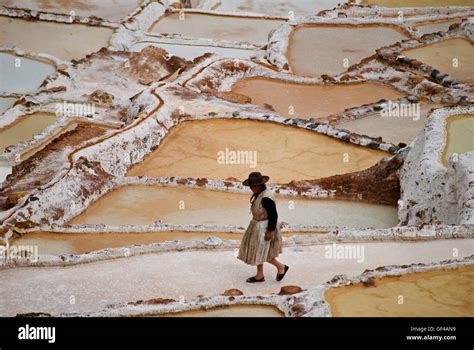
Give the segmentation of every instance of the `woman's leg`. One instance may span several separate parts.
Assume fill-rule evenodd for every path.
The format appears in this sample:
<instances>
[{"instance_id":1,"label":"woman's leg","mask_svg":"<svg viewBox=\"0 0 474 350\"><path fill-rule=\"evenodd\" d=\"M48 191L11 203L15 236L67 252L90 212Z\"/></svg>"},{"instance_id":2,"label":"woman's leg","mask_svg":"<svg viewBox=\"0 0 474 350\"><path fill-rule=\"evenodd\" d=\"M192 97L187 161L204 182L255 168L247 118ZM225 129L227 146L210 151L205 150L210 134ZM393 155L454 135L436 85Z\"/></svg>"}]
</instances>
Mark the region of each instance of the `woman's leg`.
<instances>
[{"instance_id":1,"label":"woman's leg","mask_svg":"<svg viewBox=\"0 0 474 350\"><path fill-rule=\"evenodd\" d=\"M268 260L268 264L269 263L273 265L277 268L279 274L280 273L284 273L285 271L285 265L281 263L275 258ZM263 269L262 270L263 272Z\"/></svg>"},{"instance_id":2,"label":"woman's leg","mask_svg":"<svg viewBox=\"0 0 474 350\"><path fill-rule=\"evenodd\" d=\"M263 264L259 264L258 266L257 264L257 273L255 277L255 278L259 280L263 278L264 277L263 268Z\"/></svg>"}]
</instances>

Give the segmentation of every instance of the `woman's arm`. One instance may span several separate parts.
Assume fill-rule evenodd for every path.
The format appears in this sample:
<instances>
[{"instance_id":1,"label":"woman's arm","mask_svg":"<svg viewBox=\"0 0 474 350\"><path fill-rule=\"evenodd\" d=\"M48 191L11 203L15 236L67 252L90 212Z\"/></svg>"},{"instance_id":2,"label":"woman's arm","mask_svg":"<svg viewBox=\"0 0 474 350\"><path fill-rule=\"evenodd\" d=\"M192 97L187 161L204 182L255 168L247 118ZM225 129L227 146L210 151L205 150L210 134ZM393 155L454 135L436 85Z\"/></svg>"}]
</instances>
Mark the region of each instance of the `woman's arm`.
<instances>
[{"instance_id":1,"label":"woman's arm","mask_svg":"<svg viewBox=\"0 0 474 350\"><path fill-rule=\"evenodd\" d=\"M278 216L275 203L272 199L266 197L262 199L262 206L266 209L268 218L268 225L267 230L270 231L274 231L276 227Z\"/></svg>"}]
</instances>

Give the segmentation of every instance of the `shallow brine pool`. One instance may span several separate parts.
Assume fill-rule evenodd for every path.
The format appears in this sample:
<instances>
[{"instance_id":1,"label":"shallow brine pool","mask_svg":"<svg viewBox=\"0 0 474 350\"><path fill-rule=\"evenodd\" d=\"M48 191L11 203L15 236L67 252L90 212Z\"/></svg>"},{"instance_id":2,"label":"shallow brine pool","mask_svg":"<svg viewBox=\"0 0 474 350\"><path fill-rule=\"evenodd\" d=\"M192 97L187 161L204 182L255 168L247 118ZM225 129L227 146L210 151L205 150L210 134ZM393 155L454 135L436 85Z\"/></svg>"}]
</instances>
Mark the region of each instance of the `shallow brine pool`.
<instances>
[{"instance_id":1,"label":"shallow brine pool","mask_svg":"<svg viewBox=\"0 0 474 350\"><path fill-rule=\"evenodd\" d=\"M432 109L441 108L445 106L442 104L417 103L415 104L408 104L404 105L403 109L399 109L400 113L396 113L383 115L380 111L372 113L361 118L353 120L342 120L336 127L348 130L356 133L368 135L374 137L381 137L386 142L397 144L401 142L408 144L415 138L424 127L426 118Z\"/></svg>"},{"instance_id":2,"label":"shallow brine pool","mask_svg":"<svg viewBox=\"0 0 474 350\"><path fill-rule=\"evenodd\" d=\"M23 141L30 141L35 134L39 133L56 121L56 116L52 113L37 112L29 115L22 116L12 124L0 129L0 154L10 145L15 145Z\"/></svg>"},{"instance_id":3,"label":"shallow brine pool","mask_svg":"<svg viewBox=\"0 0 474 350\"><path fill-rule=\"evenodd\" d=\"M457 23L459 23L463 20L460 18L455 18L457 19L444 20L424 22L417 23L413 25L412 24L412 28L417 30L416 31L420 34L424 34L433 33L441 31L444 32L444 31L448 31L451 25Z\"/></svg>"},{"instance_id":4,"label":"shallow brine pool","mask_svg":"<svg viewBox=\"0 0 474 350\"><path fill-rule=\"evenodd\" d=\"M213 119L211 120L189 121L172 128L157 149L147 156L144 161L134 166L128 171L127 176L173 176L215 179L224 179L232 177L243 181L251 171L259 171L270 176L271 183L287 183L294 180L316 179L333 175L363 170L375 164L382 158L389 155L388 153L356 145L307 130L266 121L227 119Z\"/></svg>"},{"instance_id":5,"label":"shallow brine pool","mask_svg":"<svg viewBox=\"0 0 474 350\"><path fill-rule=\"evenodd\" d=\"M55 71L55 67L51 64L41 60L32 59L25 57L18 56L8 52L0 52L0 91L10 93L27 93L32 92L38 88L47 76L51 75Z\"/></svg>"},{"instance_id":6,"label":"shallow brine pool","mask_svg":"<svg viewBox=\"0 0 474 350\"><path fill-rule=\"evenodd\" d=\"M343 112L345 109L379 101L380 99L393 100L401 98L404 94L389 86L374 82L369 82L346 84L308 85L287 82L280 80L259 77L257 78L249 78L238 81L232 87L232 92L238 93L247 96L251 98L251 103L262 106L270 106L281 116L292 118L325 118L331 115Z\"/></svg>"},{"instance_id":7,"label":"shallow brine pool","mask_svg":"<svg viewBox=\"0 0 474 350\"><path fill-rule=\"evenodd\" d=\"M402 53L407 56L418 60L435 68L441 72L452 76L458 80L458 81L471 84L474 83L474 71L473 67L474 57L474 45L469 41L463 38L453 38L421 47L405 50Z\"/></svg>"},{"instance_id":8,"label":"shallow brine pool","mask_svg":"<svg viewBox=\"0 0 474 350\"><path fill-rule=\"evenodd\" d=\"M392 7L390 8L399 7L433 7L456 6L474 6L472 0L362 0L362 3L367 4L375 5L385 7Z\"/></svg>"},{"instance_id":9,"label":"shallow brine pool","mask_svg":"<svg viewBox=\"0 0 474 350\"><path fill-rule=\"evenodd\" d=\"M10 97L0 97L0 114L4 113L7 110L12 106L17 99L18 98Z\"/></svg>"},{"instance_id":10,"label":"shallow brine pool","mask_svg":"<svg viewBox=\"0 0 474 350\"><path fill-rule=\"evenodd\" d=\"M9 7L49 12L59 14L65 14L69 16L81 16L88 17L93 16L116 22L134 11L142 2L142 0L109 0L105 1L89 0L63 0L59 1L41 0L2 0L2 5Z\"/></svg>"},{"instance_id":11,"label":"shallow brine pool","mask_svg":"<svg viewBox=\"0 0 474 350\"><path fill-rule=\"evenodd\" d=\"M130 185L121 187L108 193L91 205L86 211L70 221L70 224L142 225L150 224L159 220L169 223L180 224L198 224L237 225L246 226L251 218L250 213L249 194L236 193L187 188L138 185ZM279 220L291 224L299 224L333 226L364 227L391 227L397 225L397 209L393 206L369 204L355 201L298 199L287 197L278 197L277 202L277 207L279 214Z\"/></svg>"},{"instance_id":12,"label":"shallow brine pool","mask_svg":"<svg viewBox=\"0 0 474 350\"><path fill-rule=\"evenodd\" d=\"M64 60L78 59L82 58L86 55L97 51L104 47L108 47L109 39L113 33L113 29L105 27L82 25L84 24L70 24L42 21L31 21L20 19L16 19L0 16L0 37L5 38L1 41L3 45L13 45L27 52L44 53L49 54Z\"/></svg>"},{"instance_id":13,"label":"shallow brine pool","mask_svg":"<svg viewBox=\"0 0 474 350\"><path fill-rule=\"evenodd\" d=\"M454 154L460 155L464 153L474 151L474 115L470 114L464 115L455 115L448 118L446 125L446 144L443 151L442 158L443 164L447 167L450 157Z\"/></svg>"},{"instance_id":14,"label":"shallow brine pool","mask_svg":"<svg viewBox=\"0 0 474 350\"><path fill-rule=\"evenodd\" d=\"M332 75L337 75L345 71L351 66L358 63L364 58L374 55L376 49L392 44L407 38L407 34L397 27L385 25L359 25L355 26L343 25L298 25L290 35L287 56L292 72L297 75L315 77L323 74Z\"/></svg>"},{"instance_id":15,"label":"shallow brine pool","mask_svg":"<svg viewBox=\"0 0 474 350\"><path fill-rule=\"evenodd\" d=\"M214 308L206 310L190 311L157 315L161 317L284 317L284 314L278 309L276 307L260 305L237 305L233 306L218 308Z\"/></svg>"},{"instance_id":16,"label":"shallow brine pool","mask_svg":"<svg viewBox=\"0 0 474 350\"><path fill-rule=\"evenodd\" d=\"M440 270L410 274L399 277L387 277L375 279L374 286L355 285L329 289L325 294L326 299L330 305L333 316L352 317L467 317L474 315L474 283L474 266L449 270ZM399 303L401 295L403 302Z\"/></svg>"},{"instance_id":17,"label":"shallow brine pool","mask_svg":"<svg viewBox=\"0 0 474 350\"><path fill-rule=\"evenodd\" d=\"M165 231L161 232L110 232L104 233L100 232L88 233L45 232L34 232L28 233L19 238L15 238L9 241L11 246L24 247L29 247L34 246L38 247L38 254L54 255L71 254L82 254L103 249L110 248L127 247L133 245L143 245L174 241L182 241L205 240L211 237L216 237L221 239L241 241L243 234L239 233L213 232L171 231ZM283 232L282 237L289 237L297 235L318 235L326 232Z\"/></svg>"},{"instance_id":18,"label":"shallow brine pool","mask_svg":"<svg viewBox=\"0 0 474 350\"><path fill-rule=\"evenodd\" d=\"M241 42L247 42L255 44L266 44L269 32L285 22L284 20L245 17L202 14L195 13L175 13L165 16L158 20L148 31L160 34L178 34L186 37L216 39Z\"/></svg>"}]
</instances>

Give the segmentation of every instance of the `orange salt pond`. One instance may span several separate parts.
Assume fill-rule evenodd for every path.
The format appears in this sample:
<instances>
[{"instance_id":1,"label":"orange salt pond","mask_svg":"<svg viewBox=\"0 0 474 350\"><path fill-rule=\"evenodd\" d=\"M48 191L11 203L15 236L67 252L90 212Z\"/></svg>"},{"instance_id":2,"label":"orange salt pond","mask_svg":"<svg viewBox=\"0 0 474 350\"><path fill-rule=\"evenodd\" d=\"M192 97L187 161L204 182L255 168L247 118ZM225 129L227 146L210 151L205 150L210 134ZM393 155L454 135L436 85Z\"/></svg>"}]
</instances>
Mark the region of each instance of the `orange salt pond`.
<instances>
[{"instance_id":1,"label":"orange salt pond","mask_svg":"<svg viewBox=\"0 0 474 350\"><path fill-rule=\"evenodd\" d=\"M211 53L225 57L231 57L238 58L249 59L257 52L254 50L240 49L198 45L185 45L161 43L157 43L148 41L143 41L132 45L129 51L138 52L149 46L154 46L166 50L168 54L178 56L189 60L193 60L197 57L207 53Z\"/></svg>"},{"instance_id":2,"label":"orange salt pond","mask_svg":"<svg viewBox=\"0 0 474 350\"><path fill-rule=\"evenodd\" d=\"M432 7L455 6L474 6L472 0L362 0L361 2L365 4L375 5L385 7L389 7L393 8L398 7Z\"/></svg>"},{"instance_id":3,"label":"orange salt pond","mask_svg":"<svg viewBox=\"0 0 474 350\"><path fill-rule=\"evenodd\" d=\"M414 103L413 108L404 116L382 116L380 112L375 112L358 119L352 120L342 120L337 126L337 128L348 130L356 133L368 135L374 137L381 137L386 142L397 144L401 142L408 144L413 140L424 127L426 118L431 110L445 106L441 104L431 104L423 103L419 105L419 115L417 115L418 109ZM409 113L416 112L413 114Z\"/></svg>"},{"instance_id":4,"label":"orange salt pond","mask_svg":"<svg viewBox=\"0 0 474 350\"><path fill-rule=\"evenodd\" d=\"M314 179L363 170L375 164L382 158L389 155L388 153L356 145L307 130L266 121L227 119L212 119L214 120L189 121L173 127L165 137L160 146L140 163L130 169L126 176L174 176L198 178L221 179L232 177L242 180L246 179L249 172L257 170L269 175L272 183L287 183L293 180Z\"/></svg>"},{"instance_id":5,"label":"orange salt pond","mask_svg":"<svg viewBox=\"0 0 474 350\"><path fill-rule=\"evenodd\" d=\"M131 185L121 187L110 192L102 197L94 203L84 212L70 221L70 224L142 225L150 224L158 220L165 222L177 224L199 224L232 225L246 226L250 219L249 208L250 192L246 194L179 187L142 185ZM391 227L397 224L397 212L396 207L341 200L315 200L286 197L281 197L276 200L280 220L292 224L307 224L329 226L368 227Z\"/></svg>"},{"instance_id":6,"label":"orange salt pond","mask_svg":"<svg viewBox=\"0 0 474 350\"><path fill-rule=\"evenodd\" d=\"M157 315L155 316L164 317L284 317L284 314L280 310L275 307L271 306L259 305L236 305L234 306L222 307L205 310L188 311L182 312Z\"/></svg>"},{"instance_id":7,"label":"orange salt pond","mask_svg":"<svg viewBox=\"0 0 474 350\"><path fill-rule=\"evenodd\" d=\"M253 0L229 0L225 1L213 1L213 10L221 12L249 12L277 16L288 17L293 16L293 17L306 15L309 14L315 14L319 11L336 7L339 3L346 2L346 0L319 0L315 1L307 0ZM199 8L200 3L205 1L193 0L191 2L194 8Z\"/></svg>"},{"instance_id":8,"label":"orange salt pond","mask_svg":"<svg viewBox=\"0 0 474 350\"><path fill-rule=\"evenodd\" d=\"M404 94L393 88L386 85L374 82L369 82L345 84L310 85L287 82L280 80L259 77L257 78L249 78L240 80L232 86L232 92L238 93L251 98L251 103L262 106L269 105L280 115L285 117L302 118L324 118L334 114L340 113L349 108L376 102L382 99L391 100L395 100L404 96Z\"/></svg>"},{"instance_id":9,"label":"orange salt pond","mask_svg":"<svg viewBox=\"0 0 474 350\"><path fill-rule=\"evenodd\" d=\"M442 155L442 161L445 166L447 166L449 162L449 158L454 154L460 155L464 153L474 151L474 114L467 114L465 115L456 115L452 116L447 119L446 128L447 135L446 138L446 143Z\"/></svg>"},{"instance_id":10,"label":"orange salt pond","mask_svg":"<svg viewBox=\"0 0 474 350\"><path fill-rule=\"evenodd\" d=\"M1 5L9 7L49 12L57 14L64 14L68 16L74 15L88 17L93 16L116 22L134 11L142 2L142 0L109 0L105 1L89 0L63 0L59 1L39 0L3 0Z\"/></svg>"},{"instance_id":11,"label":"orange salt pond","mask_svg":"<svg viewBox=\"0 0 474 350\"><path fill-rule=\"evenodd\" d=\"M425 34L437 32L442 31L448 31L451 25L457 23L459 23L463 20L460 18L456 18L454 19L446 20L432 21L416 23L412 25L412 28L416 30L419 34Z\"/></svg>"},{"instance_id":12,"label":"orange salt pond","mask_svg":"<svg viewBox=\"0 0 474 350\"><path fill-rule=\"evenodd\" d=\"M401 53L411 58L416 59L435 68L441 72L452 76L461 82L472 84L474 81L474 71L472 62L474 61L474 45L468 40L461 38L454 38L434 43L421 47L405 50Z\"/></svg>"},{"instance_id":13,"label":"orange salt pond","mask_svg":"<svg viewBox=\"0 0 474 350\"><path fill-rule=\"evenodd\" d=\"M15 145L23 141L30 141L35 134L39 133L52 124L57 120L55 114L51 113L39 112L23 116L18 119L12 124L0 129L0 154L10 145Z\"/></svg>"},{"instance_id":14,"label":"orange salt pond","mask_svg":"<svg viewBox=\"0 0 474 350\"><path fill-rule=\"evenodd\" d=\"M376 278L373 286L366 287L361 284L329 289L324 295L330 305L333 316L354 317L473 317L474 310L474 265L469 267L447 270L440 270L416 273L395 277ZM399 303L401 295L404 303Z\"/></svg>"},{"instance_id":15,"label":"orange salt pond","mask_svg":"<svg viewBox=\"0 0 474 350\"><path fill-rule=\"evenodd\" d=\"M266 44L269 32L285 22L284 20L280 20L257 18L217 15L213 15L194 13L173 13L163 17L153 24L149 31L154 33L163 34L179 34L186 37L216 39L243 42L247 42L255 44Z\"/></svg>"},{"instance_id":16,"label":"orange salt pond","mask_svg":"<svg viewBox=\"0 0 474 350\"><path fill-rule=\"evenodd\" d=\"M56 255L69 254L81 254L98 250L109 248L125 247L138 244L143 244L143 245L177 240L182 241L201 240L206 239L210 236L214 236L222 239L237 240L241 240L242 234L211 232L195 232L171 231L169 232L146 232L140 233L126 232L114 233L116 232L99 233L70 233L36 232L28 233L19 238L13 239L10 243L11 246L38 246L38 254Z\"/></svg>"},{"instance_id":17,"label":"orange salt pond","mask_svg":"<svg viewBox=\"0 0 474 350\"><path fill-rule=\"evenodd\" d=\"M324 74L337 75L347 70L348 67L358 63L364 58L374 55L375 50L408 38L407 34L397 27L385 25L359 25L355 26L345 25L298 25L290 35L287 56L293 74L314 77Z\"/></svg>"},{"instance_id":18,"label":"orange salt pond","mask_svg":"<svg viewBox=\"0 0 474 350\"><path fill-rule=\"evenodd\" d=\"M64 60L79 59L90 53L95 52L104 47L108 47L108 41L114 30L106 27L91 26L80 24L68 24L44 21L32 21L21 19L0 16L0 37L2 37L2 45L13 45L27 52L44 53L49 54Z\"/></svg>"},{"instance_id":19,"label":"orange salt pond","mask_svg":"<svg viewBox=\"0 0 474 350\"><path fill-rule=\"evenodd\" d=\"M109 232L77 233L55 232L33 232L25 234L21 237L12 239L9 244L12 246L38 246L38 254L54 255L71 254L82 254L103 249L110 248L126 247L133 245L143 245L173 241L182 241L205 240L209 237L217 237L221 239L241 241L243 235L239 233L211 232L171 231L164 231L162 232ZM290 237L296 235L304 235L321 234L326 232L282 232L283 237Z\"/></svg>"}]
</instances>

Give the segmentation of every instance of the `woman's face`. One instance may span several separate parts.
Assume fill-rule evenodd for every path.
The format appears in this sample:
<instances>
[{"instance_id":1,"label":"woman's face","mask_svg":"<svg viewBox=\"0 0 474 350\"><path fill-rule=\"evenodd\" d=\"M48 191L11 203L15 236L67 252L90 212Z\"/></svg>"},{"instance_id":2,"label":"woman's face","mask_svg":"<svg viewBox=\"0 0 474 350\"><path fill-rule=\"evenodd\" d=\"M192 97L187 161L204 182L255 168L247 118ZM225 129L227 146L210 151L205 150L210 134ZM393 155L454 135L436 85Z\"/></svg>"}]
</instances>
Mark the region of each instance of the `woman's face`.
<instances>
[{"instance_id":1,"label":"woman's face","mask_svg":"<svg viewBox=\"0 0 474 350\"><path fill-rule=\"evenodd\" d=\"M255 186L250 186L250 190L251 189L253 193L256 193L260 191L261 187L261 185L257 185Z\"/></svg>"}]
</instances>

